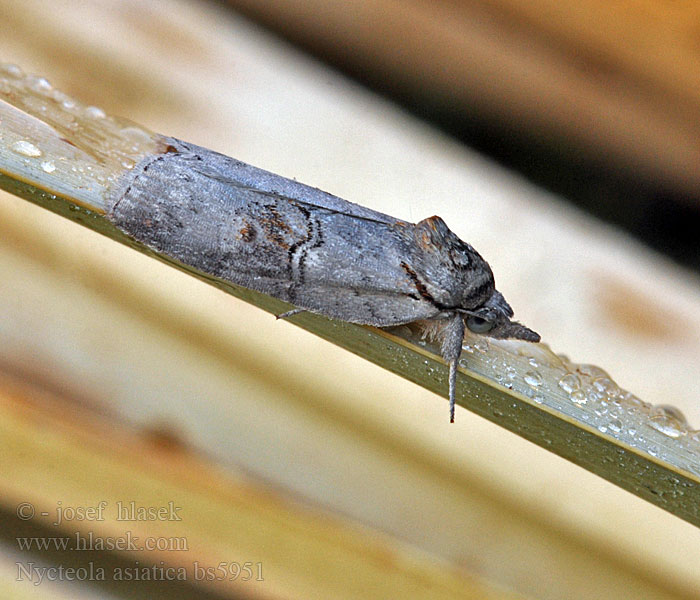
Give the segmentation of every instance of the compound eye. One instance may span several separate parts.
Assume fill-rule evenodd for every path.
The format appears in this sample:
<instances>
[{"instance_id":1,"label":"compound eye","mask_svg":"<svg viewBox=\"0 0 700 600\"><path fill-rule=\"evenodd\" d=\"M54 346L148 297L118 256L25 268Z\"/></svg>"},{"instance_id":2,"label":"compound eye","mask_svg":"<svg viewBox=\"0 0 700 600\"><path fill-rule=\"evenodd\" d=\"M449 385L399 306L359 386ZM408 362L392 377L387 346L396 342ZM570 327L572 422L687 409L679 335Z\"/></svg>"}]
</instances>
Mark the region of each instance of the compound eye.
<instances>
[{"instance_id":1,"label":"compound eye","mask_svg":"<svg viewBox=\"0 0 700 600\"><path fill-rule=\"evenodd\" d=\"M481 334L489 332L494 327L494 323L483 318L476 316L469 316L466 321L466 325L470 331Z\"/></svg>"}]
</instances>

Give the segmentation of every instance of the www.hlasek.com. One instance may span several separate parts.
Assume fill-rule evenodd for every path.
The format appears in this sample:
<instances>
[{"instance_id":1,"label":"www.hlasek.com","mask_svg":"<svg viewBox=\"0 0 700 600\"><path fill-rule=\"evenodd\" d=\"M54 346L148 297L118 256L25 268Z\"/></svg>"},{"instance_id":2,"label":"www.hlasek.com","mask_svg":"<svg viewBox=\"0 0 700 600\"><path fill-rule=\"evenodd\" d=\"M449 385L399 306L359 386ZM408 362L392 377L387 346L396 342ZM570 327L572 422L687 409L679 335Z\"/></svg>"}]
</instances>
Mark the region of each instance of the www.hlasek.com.
<instances>
[{"instance_id":1,"label":"www.hlasek.com","mask_svg":"<svg viewBox=\"0 0 700 600\"><path fill-rule=\"evenodd\" d=\"M205 566L194 560L191 568L166 566L163 560L157 564L143 565L137 560L131 566L102 568L91 561L80 567L66 567L62 565L48 566L40 566L30 561L25 563L17 562L17 581L28 581L37 586L46 581L104 581L108 579L115 581L186 581L190 579L197 581L240 581L244 582L255 581L263 581L262 562L221 562L215 566Z\"/></svg>"},{"instance_id":2,"label":"www.hlasek.com","mask_svg":"<svg viewBox=\"0 0 700 600\"><path fill-rule=\"evenodd\" d=\"M17 537L16 541L20 551L46 551L50 550L63 551L164 551L177 552L189 550L187 538L174 536L166 537L146 537L142 539L138 536L134 536L131 531L126 531L122 536L105 536L95 535L92 531L84 532L77 531L69 536L35 537Z\"/></svg>"}]
</instances>

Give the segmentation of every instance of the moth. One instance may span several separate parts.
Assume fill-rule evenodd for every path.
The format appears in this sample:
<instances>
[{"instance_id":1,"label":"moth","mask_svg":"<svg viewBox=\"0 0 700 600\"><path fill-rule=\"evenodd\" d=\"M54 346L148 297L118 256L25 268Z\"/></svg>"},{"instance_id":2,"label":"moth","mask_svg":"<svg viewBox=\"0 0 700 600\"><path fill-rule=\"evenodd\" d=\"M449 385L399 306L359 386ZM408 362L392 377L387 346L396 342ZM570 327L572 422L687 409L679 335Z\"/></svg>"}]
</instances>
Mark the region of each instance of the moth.
<instances>
[{"instance_id":1,"label":"moth","mask_svg":"<svg viewBox=\"0 0 700 600\"><path fill-rule=\"evenodd\" d=\"M205 273L286 301L298 308L282 316L305 310L357 324L387 327L425 320L438 322L442 333L441 353L449 368L450 422L454 422L456 371L466 329L492 338L515 338L537 343L540 335L511 319L513 311L500 292L496 291L492 270L475 249L455 235L440 217L434 216L413 224L372 210L198 146L172 138L163 138L165 151L142 160L115 188L107 216L120 230L141 243Z\"/></svg>"}]
</instances>

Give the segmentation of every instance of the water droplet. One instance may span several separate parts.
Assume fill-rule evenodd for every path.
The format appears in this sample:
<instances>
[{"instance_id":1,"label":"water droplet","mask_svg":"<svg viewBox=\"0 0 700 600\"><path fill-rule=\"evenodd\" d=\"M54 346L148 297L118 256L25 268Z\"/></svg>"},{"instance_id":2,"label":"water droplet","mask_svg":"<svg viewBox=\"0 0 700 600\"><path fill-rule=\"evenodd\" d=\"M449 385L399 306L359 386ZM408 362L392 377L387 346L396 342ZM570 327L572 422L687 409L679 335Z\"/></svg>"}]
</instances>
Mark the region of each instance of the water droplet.
<instances>
[{"instance_id":1,"label":"water droplet","mask_svg":"<svg viewBox=\"0 0 700 600\"><path fill-rule=\"evenodd\" d=\"M41 167L46 173L50 173L54 172L56 168L55 164L51 161L46 160L41 163Z\"/></svg>"},{"instance_id":2,"label":"water droplet","mask_svg":"<svg viewBox=\"0 0 700 600\"><path fill-rule=\"evenodd\" d=\"M617 396L620 392L620 390L616 383L607 377L602 377L594 380L593 382L593 386L600 394L604 396L611 397Z\"/></svg>"},{"instance_id":3,"label":"water droplet","mask_svg":"<svg viewBox=\"0 0 700 600\"><path fill-rule=\"evenodd\" d=\"M586 395L582 390L578 389L570 393L570 398L573 403L581 405L587 404L588 399Z\"/></svg>"},{"instance_id":4,"label":"water droplet","mask_svg":"<svg viewBox=\"0 0 700 600\"><path fill-rule=\"evenodd\" d=\"M678 438L686 434L687 431L683 424L668 414L663 410L656 407L657 413L650 417L649 423L652 427L668 437L674 438Z\"/></svg>"},{"instance_id":5,"label":"water droplet","mask_svg":"<svg viewBox=\"0 0 700 600\"><path fill-rule=\"evenodd\" d=\"M580 389L581 385L581 381L579 376L574 373L568 373L561 378L558 383L559 387L563 390L569 394L575 391Z\"/></svg>"},{"instance_id":6,"label":"water droplet","mask_svg":"<svg viewBox=\"0 0 700 600\"><path fill-rule=\"evenodd\" d=\"M599 425L598 428L599 431L603 433L606 433L607 431L607 426L605 425Z\"/></svg>"},{"instance_id":7,"label":"water droplet","mask_svg":"<svg viewBox=\"0 0 700 600\"><path fill-rule=\"evenodd\" d=\"M21 140L14 143L11 147L12 150L17 153L29 157L38 157L42 155L42 151L29 141Z\"/></svg>"},{"instance_id":8,"label":"water droplet","mask_svg":"<svg viewBox=\"0 0 700 600\"><path fill-rule=\"evenodd\" d=\"M76 104L76 101L71 98L64 98L61 103L63 107L64 108L69 110L70 109L75 108Z\"/></svg>"},{"instance_id":9,"label":"water droplet","mask_svg":"<svg viewBox=\"0 0 700 600\"><path fill-rule=\"evenodd\" d=\"M121 160L121 165L126 169L131 169L135 166L135 162L129 158L125 158Z\"/></svg>"},{"instance_id":10,"label":"water droplet","mask_svg":"<svg viewBox=\"0 0 700 600\"><path fill-rule=\"evenodd\" d=\"M601 401L602 397L601 394L591 387L587 387L585 391L588 400L594 403Z\"/></svg>"},{"instance_id":11,"label":"water droplet","mask_svg":"<svg viewBox=\"0 0 700 600\"><path fill-rule=\"evenodd\" d=\"M620 433L622 429L622 424L620 420L618 419L613 419L608 425L609 429L613 432L616 433Z\"/></svg>"},{"instance_id":12,"label":"water droplet","mask_svg":"<svg viewBox=\"0 0 700 600\"><path fill-rule=\"evenodd\" d=\"M539 368L539 364L534 357L530 357L528 360L529 364L534 368Z\"/></svg>"},{"instance_id":13,"label":"water droplet","mask_svg":"<svg viewBox=\"0 0 700 600\"><path fill-rule=\"evenodd\" d=\"M122 129L121 131L122 135L131 139L138 142L146 142L150 141L151 137L147 132L140 128L135 126L130 126Z\"/></svg>"},{"instance_id":14,"label":"water droplet","mask_svg":"<svg viewBox=\"0 0 700 600\"><path fill-rule=\"evenodd\" d=\"M629 392L627 392L623 394L622 393L621 398L622 404L627 405L631 407L641 407L644 403L643 401L634 395Z\"/></svg>"},{"instance_id":15,"label":"water droplet","mask_svg":"<svg viewBox=\"0 0 700 600\"><path fill-rule=\"evenodd\" d=\"M685 416L680 409L672 405L662 404L664 405L658 405L656 408L663 410L666 414L675 419L681 423L687 425L687 420Z\"/></svg>"},{"instance_id":16,"label":"water droplet","mask_svg":"<svg viewBox=\"0 0 700 600\"><path fill-rule=\"evenodd\" d=\"M92 118L101 119L106 117L106 114L101 108L93 106L88 106L85 110L86 115Z\"/></svg>"},{"instance_id":17,"label":"water droplet","mask_svg":"<svg viewBox=\"0 0 700 600\"><path fill-rule=\"evenodd\" d=\"M63 92L59 90L54 89L51 95L51 96L55 101L59 103L63 103L65 101L70 99L68 95Z\"/></svg>"},{"instance_id":18,"label":"water droplet","mask_svg":"<svg viewBox=\"0 0 700 600\"><path fill-rule=\"evenodd\" d=\"M537 403L541 405L544 401L544 397L542 395L538 394L532 396L532 400Z\"/></svg>"},{"instance_id":19,"label":"water droplet","mask_svg":"<svg viewBox=\"0 0 700 600\"><path fill-rule=\"evenodd\" d=\"M20 67L15 64L1 64L0 68L4 73L13 77L18 78L24 77L24 73Z\"/></svg>"},{"instance_id":20,"label":"water droplet","mask_svg":"<svg viewBox=\"0 0 700 600\"><path fill-rule=\"evenodd\" d=\"M517 369L509 365L510 366L506 366L504 370L506 378L511 381L513 381L517 376Z\"/></svg>"},{"instance_id":21,"label":"water droplet","mask_svg":"<svg viewBox=\"0 0 700 600\"><path fill-rule=\"evenodd\" d=\"M483 340L477 340L473 345L474 349L480 353L484 353L488 352L489 348L489 345L487 341Z\"/></svg>"},{"instance_id":22,"label":"water droplet","mask_svg":"<svg viewBox=\"0 0 700 600\"><path fill-rule=\"evenodd\" d=\"M576 368L577 371L584 376L593 379L604 377L605 378L610 378L609 374L602 369L594 365L586 364L579 364Z\"/></svg>"},{"instance_id":23,"label":"water droplet","mask_svg":"<svg viewBox=\"0 0 700 600\"><path fill-rule=\"evenodd\" d=\"M541 386L543 382L542 376L537 372L531 371L527 371L524 376L524 381L531 387L535 388Z\"/></svg>"},{"instance_id":24,"label":"water droplet","mask_svg":"<svg viewBox=\"0 0 700 600\"><path fill-rule=\"evenodd\" d=\"M53 90L52 86L46 78L42 77L32 76L27 79L27 83L28 87L34 91L44 94L47 94Z\"/></svg>"}]
</instances>

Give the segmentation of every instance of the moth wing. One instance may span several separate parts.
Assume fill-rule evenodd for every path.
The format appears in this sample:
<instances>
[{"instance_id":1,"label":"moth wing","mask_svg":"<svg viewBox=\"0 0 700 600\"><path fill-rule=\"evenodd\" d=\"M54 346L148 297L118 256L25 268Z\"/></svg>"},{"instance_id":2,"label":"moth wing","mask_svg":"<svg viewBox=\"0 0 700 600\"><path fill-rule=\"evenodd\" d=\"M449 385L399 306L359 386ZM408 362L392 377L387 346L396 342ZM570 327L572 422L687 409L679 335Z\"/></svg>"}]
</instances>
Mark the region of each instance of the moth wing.
<instances>
[{"instance_id":1,"label":"moth wing","mask_svg":"<svg viewBox=\"0 0 700 600\"><path fill-rule=\"evenodd\" d=\"M392 293L373 290L351 289L320 285L308 285L296 292L294 300L295 305L333 318L355 323L386 327L404 324L419 320L436 318L440 311L425 301L400 293Z\"/></svg>"},{"instance_id":2,"label":"moth wing","mask_svg":"<svg viewBox=\"0 0 700 600\"><path fill-rule=\"evenodd\" d=\"M295 305L339 319L378 326L390 326L435 317L443 311L425 292L410 264L412 260L412 225L401 223L388 224L375 221L367 221L345 213L331 213L324 209L314 208L308 214L309 232L308 241L297 248L292 263L294 284L289 298Z\"/></svg>"},{"instance_id":3,"label":"moth wing","mask_svg":"<svg viewBox=\"0 0 700 600\"><path fill-rule=\"evenodd\" d=\"M202 174L232 186L249 190L259 194L303 204L311 208L322 208L332 212L384 223L398 223L398 219L345 200L316 188L297 182L201 147L169 138L170 143L179 151L183 153L183 158L189 158L193 161L192 168ZM206 163L197 160L200 154L207 156Z\"/></svg>"},{"instance_id":4,"label":"moth wing","mask_svg":"<svg viewBox=\"0 0 700 600\"><path fill-rule=\"evenodd\" d=\"M135 178L112 216L114 221L136 239L204 272L287 301L299 307L337 319L378 326L389 326L437 316L442 311L423 296L402 265L411 256L410 235L413 225L207 150L170 138L175 153L162 155L171 159L150 164L147 178ZM155 204L140 201L141 194L163 198ZM143 226L155 222L159 227Z\"/></svg>"}]
</instances>

